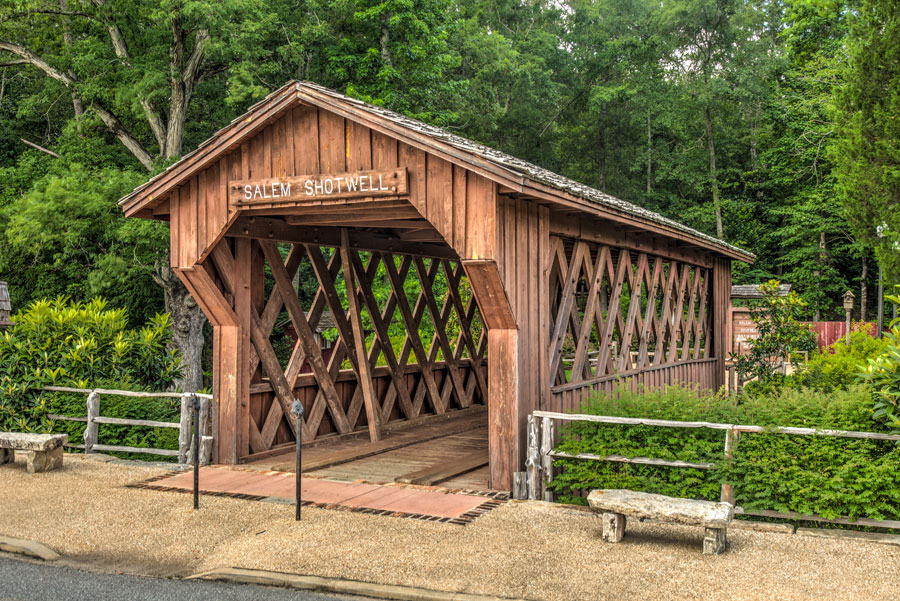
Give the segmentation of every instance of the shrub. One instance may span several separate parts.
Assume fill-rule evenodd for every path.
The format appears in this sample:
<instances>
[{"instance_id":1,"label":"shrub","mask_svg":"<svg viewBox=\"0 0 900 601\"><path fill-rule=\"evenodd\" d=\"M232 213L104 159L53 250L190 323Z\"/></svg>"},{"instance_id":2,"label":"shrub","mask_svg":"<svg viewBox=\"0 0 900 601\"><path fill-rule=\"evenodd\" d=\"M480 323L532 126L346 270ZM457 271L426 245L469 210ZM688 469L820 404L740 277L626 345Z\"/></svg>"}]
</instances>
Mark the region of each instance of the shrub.
<instances>
[{"instance_id":1,"label":"shrub","mask_svg":"<svg viewBox=\"0 0 900 601\"><path fill-rule=\"evenodd\" d=\"M839 389L847 389L859 379L859 371L868 361L884 353L887 347L887 341L875 338L864 331L851 332L849 345L843 339L813 354L806 365L802 369L787 380L788 384L795 387L805 387L823 391L831 391Z\"/></svg>"},{"instance_id":2,"label":"shrub","mask_svg":"<svg viewBox=\"0 0 900 601\"><path fill-rule=\"evenodd\" d=\"M52 425L46 417L49 397L40 390L47 385L63 385L83 388L104 387L130 390L137 389L163 390L170 386L179 374L179 360L175 351L169 348L170 322L167 314L154 316L141 330L126 330L127 316L123 309L108 309L106 301L98 299L87 302L75 302L62 297L53 300L35 301L13 316L15 326L0 333L0 430L48 431Z\"/></svg>"},{"instance_id":3,"label":"shrub","mask_svg":"<svg viewBox=\"0 0 900 601\"><path fill-rule=\"evenodd\" d=\"M860 377L869 383L874 401L874 417L894 428L900 429L900 318L891 322L891 331L883 333L885 348L879 356L869 359L867 363L861 370ZM888 299L895 303L900 303L900 296L889 296Z\"/></svg>"},{"instance_id":4,"label":"shrub","mask_svg":"<svg viewBox=\"0 0 900 601\"><path fill-rule=\"evenodd\" d=\"M809 326L798 321L805 303L793 290L783 297L779 295L780 283L776 280L771 280L758 286L763 296L762 300L751 302L750 318L758 330L758 337L749 341L749 353L741 355L731 354L742 381L754 380L751 387L761 391L767 391L781 382L784 376L777 371L778 366L787 361L798 351L813 351L816 347L816 336Z\"/></svg>"},{"instance_id":5,"label":"shrub","mask_svg":"<svg viewBox=\"0 0 900 601\"><path fill-rule=\"evenodd\" d=\"M585 503L581 492L597 488L626 488L674 496L718 500L721 481L733 484L736 503L749 510L771 509L834 517L845 515L881 519L900 515L900 446L890 442L817 436L798 436L778 434L743 434L730 462L723 459L725 431L572 422L561 429L559 449L570 453L617 454L718 464L715 470L700 470L568 459L555 462L558 472L550 486L563 502ZM837 390L826 394L808 389L785 388L771 395L734 397L677 388L637 394L623 389L611 397L598 396L581 407L584 413L690 421L703 421L768 426L790 426L884 432L884 427L873 420L867 388L853 385L849 390Z\"/></svg>"}]
</instances>

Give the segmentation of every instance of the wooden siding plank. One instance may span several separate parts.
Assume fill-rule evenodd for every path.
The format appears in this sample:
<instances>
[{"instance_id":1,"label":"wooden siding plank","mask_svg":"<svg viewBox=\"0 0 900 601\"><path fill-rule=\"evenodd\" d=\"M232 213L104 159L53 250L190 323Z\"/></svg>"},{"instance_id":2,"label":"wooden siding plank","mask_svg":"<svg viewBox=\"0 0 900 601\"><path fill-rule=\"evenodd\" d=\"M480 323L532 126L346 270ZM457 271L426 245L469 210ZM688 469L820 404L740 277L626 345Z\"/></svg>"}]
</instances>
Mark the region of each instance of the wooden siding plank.
<instances>
[{"instance_id":1,"label":"wooden siding plank","mask_svg":"<svg viewBox=\"0 0 900 601\"><path fill-rule=\"evenodd\" d=\"M346 171L345 126L343 118L325 110L320 110L318 119L319 133L320 173L342 173Z\"/></svg>"}]
</instances>

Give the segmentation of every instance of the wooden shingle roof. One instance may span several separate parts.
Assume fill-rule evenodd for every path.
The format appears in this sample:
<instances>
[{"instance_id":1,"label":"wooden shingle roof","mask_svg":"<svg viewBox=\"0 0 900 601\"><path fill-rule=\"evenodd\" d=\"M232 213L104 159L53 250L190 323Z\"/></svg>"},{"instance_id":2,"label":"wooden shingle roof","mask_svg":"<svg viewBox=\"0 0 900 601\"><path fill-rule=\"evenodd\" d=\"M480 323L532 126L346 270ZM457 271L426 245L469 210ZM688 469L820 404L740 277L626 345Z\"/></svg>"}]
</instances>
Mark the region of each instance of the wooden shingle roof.
<instances>
[{"instance_id":1,"label":"wooden shingle roof","mask_svg":"<svg viewBox=\"0 0 900 601\"><path fill-rule=\"evenodd\" d=\"M239 145L240 141L252 135L285 111L299 104L317 106L355 121L478 173L500 184L508 192L561 205L568 209L607 219L626 218L637 226L668 236L678 238L736 259L753 262L754 254L654 212L610 195L520 159L439 128L386 109L344 95L313 83L292 81L275 91L181 159L119 201L126 215L130 216L165 199L170 190Z\"/></svg>"}]
</instances>

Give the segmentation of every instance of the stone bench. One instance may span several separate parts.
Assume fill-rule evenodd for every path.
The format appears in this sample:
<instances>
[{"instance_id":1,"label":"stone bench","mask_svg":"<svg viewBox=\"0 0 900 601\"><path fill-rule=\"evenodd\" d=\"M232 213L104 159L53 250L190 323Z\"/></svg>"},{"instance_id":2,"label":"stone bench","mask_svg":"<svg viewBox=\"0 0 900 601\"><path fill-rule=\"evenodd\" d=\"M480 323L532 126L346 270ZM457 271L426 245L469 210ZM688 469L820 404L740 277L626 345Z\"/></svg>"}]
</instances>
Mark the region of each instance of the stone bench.
<instances>
[{"instance_id":1,"label":"stone bench","mask_svg":"<svg viewBox=\"0 0 900 601\"><path fill-rule=\"evenodd\" d=\"M16 450L26 452L26 468L28 473L46 472L61 467L63 462L63 446L68 440L68 434L40 434L9 432L0 432L0 464L13 463Z\"/></svg>"},{"instance_id":2,"label":"stone bench","mask_svg":"<svg viewBox=\"0 0 900 601\"><path fill-rule=\"evenodd\" d=\"M705 536L703 542L703 554L718 554L724 551L726 544L726 528L733 518L734 508L728 503L676 498L655 494L625 490L593 490L588 497L588 502L592 510L601 514L602 524L602 537L604 541L614 543L621 541L626 528L626 517L645 518L671 523L700 526L705 527Z\"/></svg>"}]
</instances>

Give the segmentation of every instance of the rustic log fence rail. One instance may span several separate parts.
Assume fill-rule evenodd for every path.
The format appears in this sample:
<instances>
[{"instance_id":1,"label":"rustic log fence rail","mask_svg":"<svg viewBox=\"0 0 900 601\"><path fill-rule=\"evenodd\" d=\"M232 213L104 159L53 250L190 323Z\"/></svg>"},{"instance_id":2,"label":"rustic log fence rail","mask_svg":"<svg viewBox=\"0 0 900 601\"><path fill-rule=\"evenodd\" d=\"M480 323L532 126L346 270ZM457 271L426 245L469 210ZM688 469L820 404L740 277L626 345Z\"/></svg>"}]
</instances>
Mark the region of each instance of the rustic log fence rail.
<instances>
[{"instance_id":1,"label":"rustic log fence rail","mask_svg":"<svg viewBox=\"0 0 900 601\"><path fill-rule=\"evenodd\" d=\"M574 454L554 450L556 439L555 421L580 421L619 425L639 425L675 428L702 428L725 431L723 458L730 459L742 433L778 434L808 436L826 436L844 438L890 441L900 441L900 434L889 434L869 432L793 427L769 427L696 421L681 421L565 413L542 411L534 411L528 417L528 442L525 475L516 479L522 484L513 491L516 498L539 499L553 502L553 495L546 485L553 479L553 460L559 458L626 463L677 468L715 469L716 463L697 463L646 457L628 457L616 454L602 455L584 453ZM747 511L740 507L735 507L735 513L763 517L870 527L900 529L900 520L877 520L866 518L851 519L846 517L834 518L770 510ZM734 504L734 492L731 484L723 482L720 495L721 500Z\"/></svg>"},{"instance_id":2,"label":"rustic log fence rail","mask_svg":"<svg viewBox=\"0 0 900 601\"><path fill-rule=\"evenodd\" d=\"M85 423L84 444L67 443L65 447L81 449L86 453L107 452L143 453L177 458L178 464L187 464L192 462L193 452L193 439L191 435L194 424L194 410L193 397L199 398L198 426L201 433L200 442L200 464L210 464L214 437L206 434L210 431L210 415L216 415L211 410L213 395L198 393L152 392L114 390L110 389L88 389L59 386L44 386L43 391L86 394L86 416L80 417L51 414L47 416L53 420ZM108 417L100 415L100 395L140 398L180 398L180 422L169 422L150 420ZM148 427L155 428L169 428L179 430L179 450L99 444L99 424L101 424Z\"/></svg>"}]
</instances>

